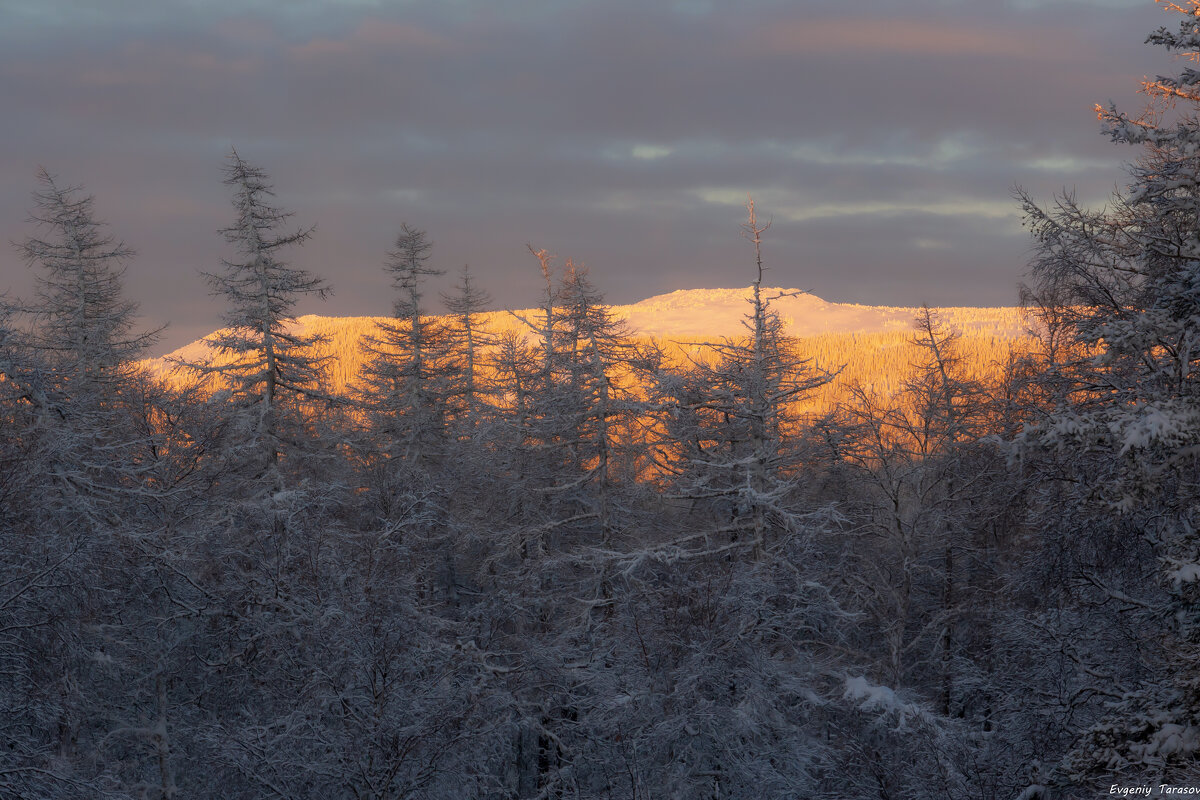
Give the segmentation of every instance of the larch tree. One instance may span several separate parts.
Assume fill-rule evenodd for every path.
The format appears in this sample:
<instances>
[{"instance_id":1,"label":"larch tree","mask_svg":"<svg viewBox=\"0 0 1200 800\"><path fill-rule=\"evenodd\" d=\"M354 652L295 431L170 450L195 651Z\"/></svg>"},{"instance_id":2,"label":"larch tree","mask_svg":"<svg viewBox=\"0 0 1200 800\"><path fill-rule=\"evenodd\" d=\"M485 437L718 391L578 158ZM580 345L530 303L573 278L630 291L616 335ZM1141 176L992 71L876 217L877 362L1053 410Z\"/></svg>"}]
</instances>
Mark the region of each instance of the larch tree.
<instances>
[{"instance_id":1,"label":"larch tree","mask_svg":"<svg viewBox=\"0 0 1200 800\"><path fill-rule=\"evenodd\" d=\"M37 176L41 187L34 195L35 206L30 218L40 234L25 238L18 248L24 260L37 271L37 301L23 309L33 320L32 332L27 344L38 352L52 371L55 394L64 402L86 404L98 394L114 391L119 383L128 377L133 363L154 342L158 331L135 333L138 305L124 296L123 279L126 263L135 252L109 235L95 218L93 197L82 195L79 187L60 185L50 173L41 168Z\"/></svg>"},{"instance_id":2,"label":"larch tree","mask_svg":"<svg viewBox=\"0 0 1200 800\"><path fill-rule=\"evenodd\" d=\"M0 652L5 735L12 744L0 769L0 791L19 796L54 796L59 790L100 793L98 785L118 779L122 758L98 758L97 741L110 732L111 720L134 703L144 687L133 682L113 687L89 657L113 641L134 642L142 622L154 613L154 601L129 587L156 565L143 512L163 495L153 473L158 431L141 428L139 420L154 418L161 407L152 383L135 364L158 332L135 333L137 305L123 296L122 276L133 251L113 238L95 217L93 199L40 169L31 220L37 230L17 247L36 275L37 293L33 303L0 306L0 417L4 419L3 463L23 462L24 474L0 478L8 492L23 491L21 502L11 493L0 516L6 533L0 551L6 577L0 605ZM16 316L28 322L22 331L14 326Z\"/></svg>"},{"instance_id":3,"label":"larch tree","mask_svg":"<svg viewBox=\"0 0 1200 800\"><path fill-rule=\"evenodd\" d=\"M602 542L609 543L614 525L614 481L622 428L632 425L640 406L620 377L621 365L630 353L627 328L611 312L599 290L591 282L587 268L568 259L556 284L553 273L553 258L546 251L528 248L538 261L546 286L539 319L513 314L533 333L540 352L539 364L531 386L517 390L530 404L519 415L531 461L540 464L545 473L535 491L545 495L553 509L551 525L598 525Z\"/></svg>"},{"instance_id":4,"label":"larch tree","mask_svg":"<svg viewBox=\"0 0 1200 800\"><path fill-rule=\"evenodd\" d=\"M207 340L217 355L205 362L182 364L192 372L212 379L203 414L217 423L199 419L198 435L215 434L202 461L209 476L204 506L189 513L188 527L204 531L193 573L182 584L202 592L203 600L178 616L193 619L182 642L166 642L165 652L184 658L194 653L195 683L220 696L238 713L217 713L191 723L192 746L204 752L209 775L187 774L188 782L225 781L238 786L264 774L264 767L248 776L229 764L227 749L252 739L259 726L276 722L285 715L267 687L280 689L294 710L305 700L303 683L294 671L296 622L315 612L314 588L323 565L321 546L340 532L337 514L345 498L321 454L328 452L310 431L317 407L336 401L322 389L325 359L318 350L322 340L296 330L295 307L305 296L327 297L330 291L323 280L287 262L287 252L310 238L313 228L291 228L291 213L274 204L274 191L264 170L247 162L234 149L223 166L224 183L231 191L235 217L220 233L234 252L222 261L223 270L205 275L214 295L225 300L224 327ZM169 701L189 683L164 676L166 702L182 716L187 707ZM259 754L264 762L280 755L269 750Z\"/></svg>"},{"instance_id":5,"label":"larch tree","mask_svg":"<svg viewBox=\"0 0 1200 800\"><path fill-rule=\"evenodd\" d=\"M478 287L468 265L464 265L455 294L442 294L443 301L456 323L450 332L457 369L453 395L458 406L457 416L469 426L475 425L482 410L483 398L488 395L484 357L485 349L496 342L496 336L486 328L481 318L491 305L492 299L488 292Z\"/></svg>"},{"instance_id":6,"label":"larch tree","mask_svg":"<svg viewBox=\"0 0 1200 800\"><path fill-rule=\"evenodd\" d=\"M88 507L122 487L127 489L138 482L129 431L121 432L130 415L122 409L123 397L139 378L136 361L155 340L159 331L136 332L138 304L125 298L122 277L133 250L113 238L95 217L93 197L82 194L79 187L61 185L48 171L40 169L30 220L38 231L17 246L24 259L36 272L37 290L35 302L18 307L30 324L23 335L9 337L7 379L19 388L44 422L58 421L43 431L58 441L51 449L59 466L53 472L61 489L91 500L78 508Z\"/></svg>"},{"instance_id":7,"label":"larch tree","mask_svg":"<svg viewBox=\"0 0 1200 800\"><path fill-rule=\"evenodd\" d=\"M214 374L246 407L256 409L251 429L269 463L277 462L290 443L280 411L289 404L326 397L321 388L323 359L313 351L322 339L294 332L294 309L303 296L314 295L324 300L332 291L321 278L289 265L283 258L288 249L303 244L313 234L314 227L294 229L286 226L293 214L271 204L275 193L264 170L243 160L236 150L232 150L224 167L224 184L232 189L235 222L220 231L226 242L234 247L237 256L222 260L224 271L204 274L214 293L228 304L222 318L227 326L208 341L221 355L231 357L220 362L186 365L203 374Z\"/></svg>"},{"instance_id":8,"label":"larch tree","mask_svg":"<svg viewBox=\"0 0 1200 800\"><path fill-rule=\"evenodd\" d=\"M780 318L772 309L763 285L766 268L762 252L763 235L771 223L759 224L753 200L747 203L748 218L741 231L754 247L755 274L743 336L710 345L710 357L693 362L688 369L660 368L656 377L658 401L665 411L664 467L674 475L674 496L695 506L704 507L726 519L717 529L729 538L728 546L738 548L748 546L757 559L765 553L772 531L794 528L801 515L789 499L791 485L786 473L789 455L785 439L794 420L794 405L810 393L834 377L797 356Z\"/></svg>"},{"instance_id":9,"label":"larch tree","mask_svg":"<svg viewBox=\"0 0 1200 800\"><path fill-rule=\"evenodd\" d=\"M604 545L611 545L614 527L615 491L614 483L622 442L621 431L636 423L636 417L642 407L620 376L621 366L629 354L629 330L614 316L599 290L591 283L587 267L568 260L559 291L561 318L559 352L565 358L563 387L569 396L572 448L572 474L579 474L586 504L594 509Z\"/></svg>"},{"instance_id":10,"label":"larch tree","mask_svg":"<svg viewBox=\"0 0 1200 800\"><path fill-rule=\"evenodd\" d=\"M503 392L517 402L509 406L504 439L510 446L509 454L513 460L512 472L519 477L523 491L536 500L524 506L539 509L544 524L534 528L522 524L520 548L523 554L545 553L547 533L561 525L577 521L573 515L560 513L561 488L566 484L574 485L577 475L564 468L572 460L570 452L574 444L571 432L573 410L561 384L564 379L561 329L563 324L554 272L554 256L546 250L526 246L538 263L544 285L538 316L528 317L510 311L532 334L533 341L528 346L522 337L511 337L501 345L498 364ZM593 512L583 511L581 520L593 520Z\"/></svg>"},{"instance_id":11,"label":"larch tree","mask_svg":"<svg viewBox=\"0 0 1200 800\"><path fill-rule=\"evenodd\" d=\"M433 245L425 231L403 224L384 266L397 293L393 319L380 325L378 335L368 338L365 347L369 360L364 370L366 385L363 396L365 405L370 409L384 451L411 461L436 457L446 440L447 410L453 366L450 357L450 341L444 323L424 315L422 306L423 284L428 277L443 275L444 271L428 265Z\"/></svg>"}]
</instances>

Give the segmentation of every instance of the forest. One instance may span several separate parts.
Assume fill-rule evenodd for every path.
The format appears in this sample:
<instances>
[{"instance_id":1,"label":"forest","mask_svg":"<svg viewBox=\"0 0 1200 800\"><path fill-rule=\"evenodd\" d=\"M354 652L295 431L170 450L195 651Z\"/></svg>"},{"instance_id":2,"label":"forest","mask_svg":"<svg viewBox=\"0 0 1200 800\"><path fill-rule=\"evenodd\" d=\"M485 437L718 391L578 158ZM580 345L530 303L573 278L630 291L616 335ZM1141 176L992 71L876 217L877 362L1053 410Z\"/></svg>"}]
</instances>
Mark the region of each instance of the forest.
<instances>
[{"instance_id":1,"label":"forest","mask_svg":"<svg viewBox=\"0 0 1200 800\"><path fill-rule=\"evenodd\" d=\"M425 284L438 272L429 234L404 224L384 262L396 312L367 335L353 382L340 379L319 334L297 332L295 304L330 289L321 277L288 265L288 254L312 235L276 203L268 173L231 151L223 171L233 205L225 261L205 277L226 308L212 358L175 360L168 377L145 366L157 332L140 330L121 277L132 251L108 231L83 190L41 170L22 256L39 277L35 297L0 301L0 798L495 798L1004 798L1025 800L1200 791L1200 118L1200 71L1151 82L1152 114L1097 109L1107 136L1137 149L1123 188L1098 212L1063 194L1047 206L1018 193L1035 248L1022 298L1033 328L1024 346L980 371L953 330L926 308L908 336L914 360L885 392L855 377L834 401L813 402L845 366L813 359L783 328L763 279L771 239L751 200L743 230L750 295L741 336L707 343L697 355L629 335L584 267L529 247L546 286L538 303L502 330L491 324L485 282L465 270L441 318L426 314ZM1168 51L1200 52L1200 3L1188 2L1180 27L1150 36Z\"/></svg>"}]
</instances>

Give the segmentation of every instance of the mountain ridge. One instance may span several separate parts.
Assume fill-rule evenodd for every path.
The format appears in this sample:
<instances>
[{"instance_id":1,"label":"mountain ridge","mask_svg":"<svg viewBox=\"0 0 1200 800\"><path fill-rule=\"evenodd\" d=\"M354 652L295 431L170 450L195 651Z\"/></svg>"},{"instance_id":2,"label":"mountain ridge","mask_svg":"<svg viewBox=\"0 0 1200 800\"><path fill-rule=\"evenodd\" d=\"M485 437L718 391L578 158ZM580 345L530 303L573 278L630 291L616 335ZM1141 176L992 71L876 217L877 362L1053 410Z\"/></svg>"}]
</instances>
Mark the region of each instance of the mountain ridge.
<instances>
[{"instance_id":1,"label":"mountain ridge","mask_svg":"<svg viewBox=\"0 0 1200 800\"><path fill-rule=\"evenodd\" d=\"M906 387L910 368L926 356L913 340L916 307L867 305L829 302L809 293L778 298L771 305L783 321L785 333L795 339L795 356L839 373L836 379L817 389L802 405L819 413L845 400L848 386L862 385L885 396L894 396ZM632 339L654 339L662 343L670 359L680 364L703 355L706 344L747 335L743 323L753 288L691 289L657 295L632 304L609 306L613 316L626 324ZM1028 346L1027 322L1021 309L1013 307L953 307L933 309L943 324L960 334L958 349L965 377L982 380L998 378L1011 354ZM332 357L324 372L328 390L336 393L353 392L367 357L360 344L392 317L303 315L292 322L295 333L323 336L313 355ZM171 360L194 363L229 362L233 357L217 353L208 343L216 332L157 358L142 362L149 372L171 382L183 377ZM478 323L495 335L512 331L533 335L517 315L535 323L541 310L530 308L483 312ZM763 290L768 298L791 291L769 287Z\"/></svg>"},{"instance_id":2,"label":"mountain ridge","mask_svg":"<svg viewBox=\"0 0 1200 800\"><path fill-rule=\"evenodd\" d=\"M742 325L754 287L682 289L646 298L635 303L608 306L614 317L625 322L634 336L678 340L714 341L741 336L746 331ZM762 289L784 324L786 335L801 338L834 334L866 334L907 331L920 308L913 306L881 306L828 301L802 290L767 287ZM1026 335L1028 327L1021 308L1002 306L956 306L932 308L946 326L966 334L981 334L1016 340ZM339 316L308 314L296 318L295 326L302 331L340 325L357 328L392 318L383 316ZM158 357L145 360L156 371L169 370L170 360L199 361L212 350L206 343L217 331ZM536 308L491 310L480 315L483 322L500 330L526 327L512 315L539 314Z\"/></svg>"}]
</instances>

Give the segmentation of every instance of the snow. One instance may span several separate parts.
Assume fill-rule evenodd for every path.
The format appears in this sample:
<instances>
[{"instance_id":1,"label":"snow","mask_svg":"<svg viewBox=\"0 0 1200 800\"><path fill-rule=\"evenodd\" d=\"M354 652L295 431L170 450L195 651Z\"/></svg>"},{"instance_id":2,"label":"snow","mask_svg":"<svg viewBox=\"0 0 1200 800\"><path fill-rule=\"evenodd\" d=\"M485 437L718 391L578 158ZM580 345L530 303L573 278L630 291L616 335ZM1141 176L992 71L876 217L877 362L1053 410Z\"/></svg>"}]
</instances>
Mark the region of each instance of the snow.
<instances>
[{"instance_id":1,"label":"snow","mask_svg":"<svg viewBox=\"0 0 1200 800\"><path fill-rule=\"evenodd\" d=\"M626 322L634 335L667 339L708 341L745 335L743 323L753 288L686 289L651 297L633 304L610 306L613 316ZM918 307L876 306L830 302L808 293L793 294L798 290L764 287L763 292L769 298L785 295L771 301L771 306L784 322L786 334L797 337L810 337L825 334L861 334L911 330ZM952 307L936 309L942 321L950 328L979 334L990 333L1002 339L1016 339L1025 334L1027 327L1020 310L1014 307ZM296 319L295 330L307 332L345 327L358 328L368 326L375 318L363 317L340 318L307 315ZM160 366L166 358L198 362L211 350L204 340L197 340L151 363L152 368ZM483 315L483 319L493 331L513 326L509 312L499 311ZM530 319L536 318L538 310L524 309L513 312Z\"/></svg>"},{"instance_id":2,"label":"snow","mask_svg":"<svg viewBox=\"0 0 1200 800\"><path fill-rule=\"evenodd\" d=\"M1165 715L1159 715L1161 719L1151 720L1160 723L1160 727L1152 734L1147 742L1133 744L1130 749L1142 762L1153 763L1158 759L1174 755L1192 754L1200 750L1200 731L1194 726L1161 721Z\"/></svg>"},{"instance_id":3,"label":"snow","mask_svg":"<svg viewBox=\"0 0 1200 800\"><path fill-rule=\"evenodd\" d=\"M752 287L731 289L687 289L651 297L631 305L612 306L613 314L627 321L634 331L642 335L665 338L736 337L744 334L742 322L752 295ZM794 294L797 290L765 287L762 292L769 298L784 295L771 301L771 306L784 322L786 331L790 336L807 337L830 333L868 333L911 329L913 320L919 309L912 307L875 306L830 302L808 293ZM979 330L994 329L998 335L1017 337L1026 331L1017 308L947 308L938 310L946 324L953 328Z\"/></svg>"},{"instance_id":4,"label":"snow","mask_svg":"<svg viewBox=\"0 0 1200 800\"><path fill-rule=\"evenodd\" d=\"M895 714L898 718L897 728L903 728L907 718L920 718L925 715L923 710L915 704L905 702L899 699L891 688L872 684L864 677L847 677L843 698L858 703L858 709L865 711L877 711L886 714Z\"/></svg>"},{"instance_id":5,"label":"snow","mask_svg":"<svg viewBox=\"0 0 1200 800\"><path fill-rule=\"evenodd\" d=\"M1125 430L1122 450L1122 454L1134 449L1150 447L1156 442L1174 440L1185 434L1190 426L1190 421L1182 413L1172 413L1172 409L1164 409L1148 405Z\"/></svg>"},{"instance_id":6,"label":"snow","mask_svg":"<svg viewBox=\"0 0 1200 800\"><path fill-rule=\"evenodd\" d=\"M1200 581L1200 564L1193 562L1180 564L1166 574L1167 579L1177 590L1182 584Z\"/></svg>"}]
</instances>

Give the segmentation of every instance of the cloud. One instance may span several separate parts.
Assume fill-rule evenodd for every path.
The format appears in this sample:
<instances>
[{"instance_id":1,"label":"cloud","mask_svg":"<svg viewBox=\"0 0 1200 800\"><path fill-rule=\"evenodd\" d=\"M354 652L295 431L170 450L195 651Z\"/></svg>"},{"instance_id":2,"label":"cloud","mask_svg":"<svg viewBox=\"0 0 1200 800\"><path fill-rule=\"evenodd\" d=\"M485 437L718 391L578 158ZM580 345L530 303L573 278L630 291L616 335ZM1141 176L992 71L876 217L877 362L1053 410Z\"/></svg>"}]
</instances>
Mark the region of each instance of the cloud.
<instances>
[{"instance_id":1,"label":"cloud","mask_svg":"<svg viewBox=\"0 0 1200 800\"><path fill-rule=\"evenodd\" d=\"M909 243L914 247L922 250L944 250L949 249L953 246L949 242L943 239L930 238L926 237L915 237Z\"/></svg>"},{"instance_id":2,"label":"cloud","mask_svg":"<svg viewBox=\"0 0 1200 800\"><path fill-rule=\"evenodd\" d=\"M641 160L654 160L666 157L672 154L675 148L658 145L651 145L639 144L632 147L629 154L634 158Z\"/></svg>"},{"instance_id":3,"label":"cloud","mask_svg":"<svg viewBox=\"0 0 1200 800\"><path fill-rule=\"evenodd\" d=\"M869 17L861 19L796 19L770 25L754 32L751 45L775 54L811 56L837 56L874 59L901 54L919 56L923 58L954 56L1017 58L1039 57L1043 59L1068 56L1068 49L1063 45L1074 37L1070 31L1033 30L972 24Z\"/></svg>"},{"instance_id":4,"label":"cloud","mask_svg":"<svg viewBox=\"0 0 1200 800\"><path fill-rule=\"evenodd\" d=\"M317 37L300 44L290 46L287 51L292 58L306 59L354 56L361 58L369 57L369 51L401 48L426 52L445 51L452 46L449 40L417 25L398 23L375 19L366 19L351 32L342 38Z\"/></svg>"},{"instance_id":5,"label":"cloud","mask_svg":"<svg viewBox=\"0 0 1200 800\"><path fill-rule=\"evenodd\" d=\"M769 248L780 276L835 299L907 304L931 301L1010 303L1030 247L1009 194L1016 182L1042 198L1069 184L1083 197L1103 197L1123 178L1118 163L1133 156L1099 136L1091 105L1112 98L1125 108L1138 103L1137 79L1171 68L1162 55L1141 45L1141 33L1166 21L1149 3L1100 11L1087 4L879 0L868 13L834 0L645 3L638 0L512 0L303 1L115 0L103 8L82 0L13 3L0 38L0 105L9 110L0 137L0 239L21 239L35 165L43 164L96 193L100 212L141 255L130 267L128 287L157 320L177 322L164 346L215 324L219 308L195 273L218 263L224 245L215 233L231 214L218 169L231 144L271 173L280 204L319 230L293 262L328 276L339 291L330 304L303 312L386 313L390 303L379 265L401 221L430 229L438 262L452 270L469 261L500 304L525 305L540 291L524 245L528 240L591 264L598 285L621 303L682 286L745 285L743 242L736 233L747 191L776 219ZM11 252L0 252L0 292L28 293L29 273Z\"/></svg>"},{"instance_id":6,"label":"cloud","mask_svg":"<svg viewBox=\"0 0 1200 800\"><path fill-rule=\"evenodd\" d=\"M755 203L776 217L794 222L804 222L842 217L860 220L865 228L870 227L872 217L894 217L918 214L942 217L972 217L989 220L1017 219L1020 211L1010 199L990 200L974 197L941 197L924 201L911 199L869 200L846 202L828 202L815 197L805 197L802 193L767 191L757 195ZM695 190L696 197L704 203L729 207L745 206L748 193L736 188L709 187Z\"/></svg>"}]
</instances>

